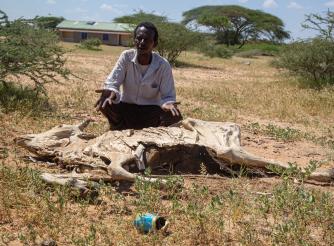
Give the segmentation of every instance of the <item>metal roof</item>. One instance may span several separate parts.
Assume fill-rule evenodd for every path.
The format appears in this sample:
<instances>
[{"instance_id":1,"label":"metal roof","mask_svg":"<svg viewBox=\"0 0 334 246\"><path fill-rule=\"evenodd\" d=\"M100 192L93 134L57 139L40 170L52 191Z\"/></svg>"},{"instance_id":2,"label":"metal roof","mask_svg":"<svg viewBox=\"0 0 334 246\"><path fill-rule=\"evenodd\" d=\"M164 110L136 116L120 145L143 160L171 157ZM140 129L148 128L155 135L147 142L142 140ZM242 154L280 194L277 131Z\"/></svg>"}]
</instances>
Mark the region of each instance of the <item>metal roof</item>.
<instances>
[{"instance_id":1,"label":"metal roof","mask_svg":"<svg viewBox=\"0 0 334 246\"><path fill-rule=\"evenodd\" d=\"M71 29L92 30L110 31L121 32L126 32L128 33L133 31L134 27L133 25L125 23L106 22L92 21L79 21L65 20L60 23L57 26L58 29Z\"/></svg>"}]
</instances>

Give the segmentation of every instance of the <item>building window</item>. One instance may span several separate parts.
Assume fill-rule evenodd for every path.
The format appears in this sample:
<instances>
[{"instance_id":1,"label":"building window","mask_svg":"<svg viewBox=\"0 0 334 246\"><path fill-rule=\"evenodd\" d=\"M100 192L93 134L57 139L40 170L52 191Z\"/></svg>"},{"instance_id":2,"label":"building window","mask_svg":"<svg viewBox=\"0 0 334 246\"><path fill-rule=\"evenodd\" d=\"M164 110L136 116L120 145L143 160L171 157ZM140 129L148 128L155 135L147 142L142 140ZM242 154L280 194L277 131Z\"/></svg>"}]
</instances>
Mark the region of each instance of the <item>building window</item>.
<instances>
[{"instance_id":1,"label":"building window","mask_svg":"<svg viewBox=\"0 0 334 246\"><path fill-rule=\"evenodd\" d=\"M87 38L87 33L83 32L81 34L81 38L82 40L86 40Z\"/></svg>"},{"instance_id":2,"label":"building window","mask_svg":"<svg viewBox=\"0 0 334 246\"><path fill-rule=\"evenodd\" d=\"M107 34L103 34L103 41L109 41L109 35Z\"/></svg>"}]
</instances>

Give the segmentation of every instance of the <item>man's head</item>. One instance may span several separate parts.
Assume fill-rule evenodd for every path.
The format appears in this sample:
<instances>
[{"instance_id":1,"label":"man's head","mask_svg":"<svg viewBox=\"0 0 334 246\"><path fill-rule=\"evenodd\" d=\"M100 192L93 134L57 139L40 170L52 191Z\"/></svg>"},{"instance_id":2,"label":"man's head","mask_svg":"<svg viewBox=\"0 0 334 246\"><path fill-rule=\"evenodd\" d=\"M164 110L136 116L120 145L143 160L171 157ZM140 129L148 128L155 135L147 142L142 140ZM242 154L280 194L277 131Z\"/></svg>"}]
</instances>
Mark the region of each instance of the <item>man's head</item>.
<instances>
[{"instance_id":1,"label":"man's head","mask_svg":"<svg viewBox=\"0 0 334 246\"><path fill-rule=\"evenodd\" d=\"M157 47L158 41L158 33L157 29L152 23L148 22L143 22L139 24L138 24L134 31L134 42L136 47L139 54L146 54L152 52L153 48Z\"/></svg>"}]
</instances>

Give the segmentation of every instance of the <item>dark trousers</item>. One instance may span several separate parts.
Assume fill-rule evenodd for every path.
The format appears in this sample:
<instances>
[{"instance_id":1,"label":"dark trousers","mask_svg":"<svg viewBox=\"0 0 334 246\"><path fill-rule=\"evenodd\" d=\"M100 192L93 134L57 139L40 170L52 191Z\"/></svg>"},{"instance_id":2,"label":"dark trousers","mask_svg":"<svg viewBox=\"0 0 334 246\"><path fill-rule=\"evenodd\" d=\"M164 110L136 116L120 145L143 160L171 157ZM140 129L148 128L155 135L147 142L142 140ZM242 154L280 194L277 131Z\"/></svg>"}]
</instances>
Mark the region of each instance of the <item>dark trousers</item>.
<instances>
[{"instance_id":1,"label":"dark trousers","mask_svg":"<svg viewBox=\"0 0 334 246\"><path fill-rule=\"evenodd\" d=\"M138 105L121 102L118 104L106 104L105 108L101 109L102 114L108 119L110 125L110 129L113 130L136 129L140 129L149 127L168 126L178 122L182 119L181 113L179 116L173 116L171 112L166 112L162 110L160 106L154 105Z\"/></svg>"}]
</instances>

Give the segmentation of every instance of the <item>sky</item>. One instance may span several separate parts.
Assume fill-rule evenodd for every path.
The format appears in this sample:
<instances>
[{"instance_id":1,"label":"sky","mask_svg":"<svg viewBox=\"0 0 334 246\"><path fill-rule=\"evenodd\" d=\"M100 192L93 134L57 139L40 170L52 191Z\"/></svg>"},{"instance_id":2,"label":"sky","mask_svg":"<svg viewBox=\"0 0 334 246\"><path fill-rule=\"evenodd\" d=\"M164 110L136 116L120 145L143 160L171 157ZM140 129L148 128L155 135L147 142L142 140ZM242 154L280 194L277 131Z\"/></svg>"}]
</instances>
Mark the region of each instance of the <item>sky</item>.
<instances>
[{"instance_id":1,"label":"sky","mask_svg":"<svg viewBox=\"0 0 334 246\"><path fill-rule=\"evenodd\" d=\"M321 14L325 14L328 9L334 12L334 0L233 0L143 0L139 1L131 0L0 0L0 10L5 11L11 20L19 18L32 18L36 16L61 16L69 20L78 20L111 21L115 18L120 16L133 14L137 11L142 10L146 12L167 16L170 21L178 22L182 20L182 13L193 8L208 5L238 5L249 8L261 10L276 16L283 20L286 30L290 32L293 39L313 37L315 33L308 30L304 30L301 26L306 14L314 13Z\"/></svg>"}]
</instances>

